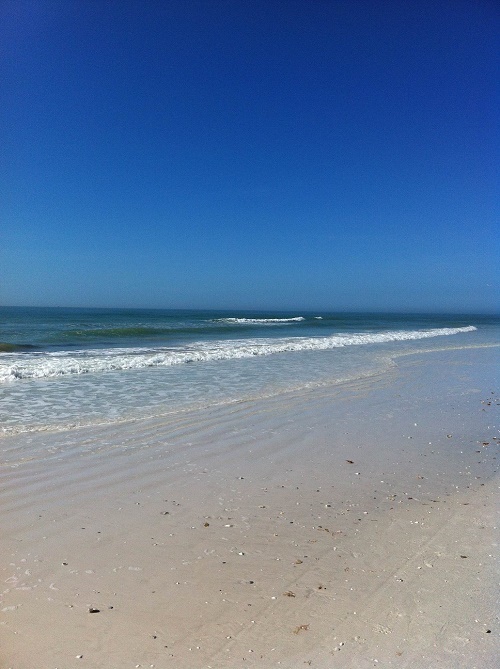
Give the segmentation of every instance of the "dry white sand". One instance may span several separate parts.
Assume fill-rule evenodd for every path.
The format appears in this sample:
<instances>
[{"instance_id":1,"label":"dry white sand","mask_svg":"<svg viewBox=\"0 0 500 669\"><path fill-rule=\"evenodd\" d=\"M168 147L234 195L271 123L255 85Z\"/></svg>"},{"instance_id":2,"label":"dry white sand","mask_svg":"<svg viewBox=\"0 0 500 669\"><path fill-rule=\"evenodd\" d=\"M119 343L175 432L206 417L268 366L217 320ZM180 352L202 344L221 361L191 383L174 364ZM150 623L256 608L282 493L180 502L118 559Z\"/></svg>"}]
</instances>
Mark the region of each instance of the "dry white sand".
<instances>
[{"instance_id":1,"label":"dry white sand","mask_svg":"<svg viewBox=\"0 0 500 669\"><path fill-rule=\"evenodd\" d=\"M21 436L0 441L5 463L1 470L1 667L15 669L238 668L461 667L494 668L498 651L497 560L494 501L497 497L498 397L493 379L498 348L438 352L400 358L389 374L368 381L129 424Z\"/></svg>"}]
</instances>

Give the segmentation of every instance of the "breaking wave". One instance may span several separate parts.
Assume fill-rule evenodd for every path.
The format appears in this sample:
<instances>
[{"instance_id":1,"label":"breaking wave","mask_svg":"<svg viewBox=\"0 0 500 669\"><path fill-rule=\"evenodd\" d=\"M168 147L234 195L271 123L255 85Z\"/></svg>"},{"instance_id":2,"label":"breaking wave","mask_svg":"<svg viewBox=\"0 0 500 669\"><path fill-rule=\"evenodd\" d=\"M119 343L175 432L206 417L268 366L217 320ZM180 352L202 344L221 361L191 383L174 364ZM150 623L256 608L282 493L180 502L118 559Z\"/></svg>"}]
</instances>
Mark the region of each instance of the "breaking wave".
<instances>
[{"instance_id":1,"label":"breaking wave","mask_svg":"<svg viewBox=\"0 0 500 669\"><path fill-rule=\"evenodd\" d=\"M232 324L272 324L287 323L304 321L306 317L300 316L299 317L283 318L226 318L216 319L216 322L220 322Z\"/></svg>"},{"instance_id":2,"label":"breaking wave","mask_svg":"<svg viewBox=\"0 0 500 669\"><path fill-rule=\"evenodd\" d=\"M227 341L198 342L178 348L125 348L78 350L60 352L12 354L7 353L3 354L0 369L0 383L25 379L38 379L63 376L171 366L180 364L248 358L255 356L266 356L287 352L327 350L346 346L374 344L421 339L459 334L476 330L474 326L454 328L443 328L409 331L404 330L373 333L341 334L323 337L299 337L274 339L266 338L243 339Z\"/></svg>"}]
</instances>

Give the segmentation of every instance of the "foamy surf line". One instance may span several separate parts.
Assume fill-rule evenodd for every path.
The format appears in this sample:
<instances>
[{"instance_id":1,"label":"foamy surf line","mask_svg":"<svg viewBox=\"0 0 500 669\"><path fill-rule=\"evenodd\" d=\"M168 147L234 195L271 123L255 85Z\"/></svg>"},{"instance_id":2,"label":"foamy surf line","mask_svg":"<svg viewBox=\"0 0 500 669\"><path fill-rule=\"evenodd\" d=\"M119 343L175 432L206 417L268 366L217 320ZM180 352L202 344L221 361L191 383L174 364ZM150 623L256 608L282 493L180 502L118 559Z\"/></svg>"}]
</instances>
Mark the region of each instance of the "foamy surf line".
<instances>
[{"instance_id":1,"label":"foamy surf line","mask_svg":"<svg viewBox=\"0 0 500 669\"><path fill-rule=\"evenodd\" d=\"M413 331L391 331L380 333L364 333L311 338L301 337L281 339L260 339L208 342L198 342L180 349L148 348L124 348L35 354L25 354L9 364L10 354L5 354L0 373L0 383L26 379L33 379L127 370L135 370L156 367L167 367L180 364L250 358L254 356L267 356L287 352L318 351L357 345L377 344L453 335L477 330L475 326L456 328L442 328Z\"/></svg>"},{"instance_id":2,"label":"foamy surf line","mask_svg":"<svg viewBox=\"0 0 500 669\"><path fill-rule=\"evenodd\" d=\"M258 325L269 324L283 324L296 322L300 322L306 320L302 315L297 317L285 318L238 318L234 317L217 319L214 321L219 323L238 324L245 324L243 325L252 324ZM315 318L321 318L320 316Z\"/></svg>"}]
</instances>

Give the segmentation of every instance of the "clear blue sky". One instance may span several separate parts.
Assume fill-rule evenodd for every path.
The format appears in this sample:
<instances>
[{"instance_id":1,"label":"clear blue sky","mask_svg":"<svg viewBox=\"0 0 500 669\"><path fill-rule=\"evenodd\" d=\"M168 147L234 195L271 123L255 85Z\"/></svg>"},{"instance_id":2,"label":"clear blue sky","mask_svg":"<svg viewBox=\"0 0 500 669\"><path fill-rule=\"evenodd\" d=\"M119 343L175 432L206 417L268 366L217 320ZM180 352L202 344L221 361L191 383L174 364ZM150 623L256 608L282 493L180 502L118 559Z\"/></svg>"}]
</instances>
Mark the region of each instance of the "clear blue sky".
<instances>
[{"instance_id":1,"label":"clear blue sky","mask_svg":"<svg viewBox=\"0 0 500 669\"><path fill-rule=\"evenodd\" d=\"M500 11L495 1L428 0L0 0L1 84L0 302L5 305L376 310L492 311L498 308L500 276L497 191L499 147L496 39L500 33Z\"/></svg>"}]
</instances>

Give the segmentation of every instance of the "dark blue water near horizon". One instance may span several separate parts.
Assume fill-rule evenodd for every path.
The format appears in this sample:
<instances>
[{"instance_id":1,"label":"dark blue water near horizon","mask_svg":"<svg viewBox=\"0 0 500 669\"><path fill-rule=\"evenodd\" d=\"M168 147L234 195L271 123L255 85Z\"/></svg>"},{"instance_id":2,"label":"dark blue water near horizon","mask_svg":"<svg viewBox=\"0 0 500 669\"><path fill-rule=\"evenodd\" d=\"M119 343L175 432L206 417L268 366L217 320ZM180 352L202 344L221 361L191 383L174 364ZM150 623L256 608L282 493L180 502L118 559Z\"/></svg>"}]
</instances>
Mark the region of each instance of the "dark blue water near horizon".
<instances>
[{"instance_id":1,"label":"dark blue water near horizon","mask_svg":"<svg viewBox=\"0 0 500 669\"><path fill-rule=\"evenodd\" d=\"M91 348L154 345L168 345L200 339L255 337L320 336L331 334L374 331L380 332L397 329L451 327L465 327L473 323L481 325L495 325L500 319L492 315L466 314L363 313L353 312L233 310L126 309L46 307L0 307L0 350L52 350L78 347Z\"/></svg>"}]
</instances>

